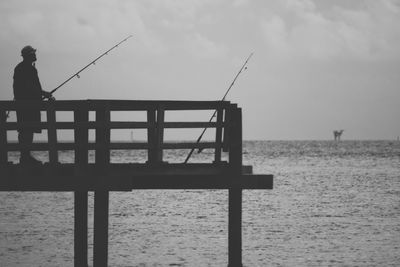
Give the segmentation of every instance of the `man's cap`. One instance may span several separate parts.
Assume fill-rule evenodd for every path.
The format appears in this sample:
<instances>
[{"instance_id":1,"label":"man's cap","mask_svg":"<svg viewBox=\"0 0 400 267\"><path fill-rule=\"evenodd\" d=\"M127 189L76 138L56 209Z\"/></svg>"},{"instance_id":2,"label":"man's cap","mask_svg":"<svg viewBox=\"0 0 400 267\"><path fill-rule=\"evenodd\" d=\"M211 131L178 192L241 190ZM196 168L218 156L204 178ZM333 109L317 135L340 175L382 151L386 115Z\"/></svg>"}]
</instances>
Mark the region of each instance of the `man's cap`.
<instances>
[{"instance_id":1,"label":"man's cap","mask_svg":"<svg viewBox=\"0 0 400 267\"><path fill-rule=\"evenodd\" d=\"M24 47L23 47L21 51L21 56L23 56L23 57L36 52L36 48L35 50L32 46L28 45Z\"/></svg>"}]
</instances>

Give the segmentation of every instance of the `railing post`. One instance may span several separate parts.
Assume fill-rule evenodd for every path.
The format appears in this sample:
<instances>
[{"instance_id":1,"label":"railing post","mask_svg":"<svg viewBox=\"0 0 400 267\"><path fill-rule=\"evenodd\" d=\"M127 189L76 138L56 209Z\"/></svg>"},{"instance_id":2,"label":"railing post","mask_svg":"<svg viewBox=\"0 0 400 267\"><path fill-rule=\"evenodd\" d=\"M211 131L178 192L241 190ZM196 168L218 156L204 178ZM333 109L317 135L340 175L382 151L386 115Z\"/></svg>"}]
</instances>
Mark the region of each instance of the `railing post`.
<instances>
[{"instance_id":1,"label":"railing post","mask_svg":"<svg viewBox=\"0 0 400 267\"><path fill-rule=\"evenodd\" d=\"M85 188L74 192L74 212L75 216L74 223L74 267L88 267L88 192ZM88 129L87 125L88 121L88 111L85 106L84 108L80 107L79 109L74 110L74 121L75 123L74 138L76 146L75 153L75 175L82 176L87 174L88 158Z\"/></svg>"},{"instance_id":2,"label":"railing post","mask_svg":"<svg viewBox=\"0 0 400 267\"><path fill-rule=\"evenodd\" d=\"M147 110L147 122L149 125L147 129L148 149L148 163L153 163L157 161L156 144L156 113L155 109L151 109Z\"/></svg>"},{"instance_id":3,"label":"railing post","mask_svg":"<svg viewBox=\"0 0 400 267\"><path fill-rule=\"evenodd\" d=\"M229 234L228 241L229 258L228 265L230 267L242 267L242 189L235 186L235 181L234 186L229 189L229 223L228 230ZM231 115L231 126L229 131L230 135L229 162L231 171L232 179L236 180L241 177L242 167L242 114L240 108L233 108Z\"/></svg>"},{"instance_id":4,"label":"railing post","mask_svg":"<svg viewBox=\"0 0 400 267\"><path fill-rule=\"evenodd\" d=\"M5 166L7 164L8 158L8 153L6 148L7 144L7 138L6 121L7 119L6 110L0 109L0 164L1 166Z\"/></svg>"},{"instance_id":5,"label":"railing post","mask_svg":"<svg viewBox=\"0 0 400 267\"><path fill-rule=\"evenodd\" d=\"M231 111L234 110L232 109L237 107L237 105L235 104L230 104L228 108L225 109L225 115L224 113L225 119L224 117L225 125L223 133L223 150L224 152L228 152L229 150L229 142L230 144L229 130L228 125L230 124L231 116Z\"/></svg>"},{"instance_id":6,"label":"railing post","mask_svg":"<svg viewBox=\"0 0 400 267\"><path fill-rule=\"evenodd\" d=\"M75 160L76 170L81 174L86 171L88 163L88 124L89 118L88 109L80 107L80 108L74 111L74 118L75 126L74 137L76 146L75 153Z\"/></svg>"},{"instance_id":7,"label":"railing post","mask_svg":"<svg viewBox=\"0 0 400 267\"><path fill-rule=\"evenodd\" d=\"M223 115L223 109L220 107L218 107L217 110L217 120L216 133L216 137L215 142L216 140L215 156L214 163L218 163L221 162L221 157L222 139L222 133Z\"/></svg>"},{"instance_id":8,"label":"railing post","mask_svg":"<svg viewBox=\"0 0 400 267\"><path fill-rule=\"evenodd\" d=\"M50 164L54 164L58 163L58 153L56 145L57 145L57 132L55 124L56 120L56 117L54 103L50 103L48 107L46 112L47 116L47 129L48 133L49 153L49 160Z\"/></svg>"},{"instance_id":9,"label":"railing post","mask_svg":"<svg viewBox=\"0 0 400 267\"><path fill-rule=\"evenodd\" d=\"M109 191L105 188L103 188L105 181L98 181L95 182L99 188L95 189L94 202L94 250L93 255L94 267L107 267L108 255L108 233L109 201ZM110 142L110 130L109 126L110 118L110 110L105 108L103 109L96 110L96 123L102 123L102 126L98 126L96 129L96 146L97 146L95 154L96 166L97 173L105 178L110 160L110 152L109 148Z\"/></svg>"},{"instance_id":10,"label":"railing post","mask_svg":"<svg viewBox=\"0 0 400 267\"><path fill-rule=\"evenodd\" d=\"M157 114L156 131L156 162L160 163L161 162L163 161L163 147L164 137L164 126L165 110L163 106L159 106L157 110Z\"/></svg>"}]
</instances>

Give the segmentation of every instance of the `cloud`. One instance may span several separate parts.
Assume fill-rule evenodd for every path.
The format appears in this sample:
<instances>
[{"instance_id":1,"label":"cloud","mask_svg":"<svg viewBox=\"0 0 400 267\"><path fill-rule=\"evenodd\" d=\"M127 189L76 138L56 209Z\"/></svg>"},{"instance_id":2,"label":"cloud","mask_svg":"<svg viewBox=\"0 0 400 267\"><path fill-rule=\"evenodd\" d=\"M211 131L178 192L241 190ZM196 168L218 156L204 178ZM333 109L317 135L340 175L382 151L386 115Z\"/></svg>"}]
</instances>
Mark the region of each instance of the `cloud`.
<instances>
[{"instance_id":1,"label":"cloud","mask_svg":"<svg viewBox=\"0 0 400 267\"><path fill-rule=\"evenodd\" d=\"M288 42L288 33L286 27L285 21L281 17L277 16L274 16L268 20L262 20L261 25L264 39L268 46L267 51L272 50L277 53L281 56L288 55L289 51Z\"/></svg>"},{"instance_id":2,"label":"cloud","mask_svg":"<svg viewBox=\"0 0 400 267\"><path fill-rule=\"evenodd\" d=\"M236 7L240 8L241 7L249 4L249 0L234 0L233 2L233 6Z\"/></svg>"},{"instance_id":3,"label":"cloud","mask_svg":"<svg viewBox=\"0 0 400 267\"><path fill-rule=\"evenodd\" d=\"M314 12L316 8L316 6L312 0L285 0L287 1L282 1L283 5L288 9L293 11L301 15L307 13Z\"/></svg>"},{"instance_id":4,"label":"cloud","mask_svg":"<svg viewBox=\"0 0 400 267\"><path fill-rule=\"evenodd\" d=\"M158 15L159 17L168 18L169 21L175 21L186 22L193 21L197 18L201 11L210 7L219 5L223 0L166 0L143 0L135 2L141 7L151 11L153 15ZM158 16L153 16L153 19L157 17Z\"/></svg>"},{"instance_id":5,"label":"cloud","mask_svg":"<svg viewBox=\"0 0 400 267\"><path fill-rule=\"evenodd\" d=\"M195 33L187 36L185 40L184 45L185 49L194 57L201 59L210 59L220 57L226 54L228 50L224 45L215 43L199 33Z\"/></svg>"},{"instance_id":6,"label":"cloud","mask_svg":"<svg viewBox=\"0 0 400 267\"><path fill-rule=\"evenodd\" d=\"M0 21L3 29L0 33L0 39L11 46L21 46L30 43L42 49L55 54L76 51L82 51L96 47L104 47L100 43L111 44L132 33L148 53L162 53L167 50L162 41L153 30L145 23L145 16L149 16L146 6L138 2L128 1L113 2L101 0L92 0L84 1L72 0L67 2L42 1L33 3L29 1L23 5L18 1L2 1L0 7L7 7L0 10Z\"/></svg>"},{"instance_id":7,"label":"cloud","mask_svg":"<svg viewBox=\"0 0 400 267\"><path fill-rule=\"evenodd\" d=\"M317 59L346 58L354 58L366 60L400 58L400 15L399 1L392 0L376 1L368 0L366 5L357 9L347 9L338 5L331 10L321 10L310 0L291 0L282 3L280 8L274 15L260 19L260 28L263 34L267 48L272 49L271 54L276 54L288 57L307 57Z\"/></svg>"},{"instance_id":8,"label":"cloud","mask_svg":"<svg viewBox=\"0 0 400 267\"><path fill-rule=\"evenodd\" d=\"M50 1L28 1L22 5L19 1L4 0L0 2L0 22L2 26L0 37L1 42L10 46L21 45L29 42L50 51L58 52L67 43L71 50L79 50L83 42L89 47L97 46L99 40L108 44L128 34L133 34L148 53L162 54L184 45L188 51L195 51L205 57L224 53L228 47L255 47L254 42L260 35L270 54L288 57L305 57L323 59L346 57L363 59L400 58L400 5L398 0L367 0L350 5L328 4L315 0L274 0L261 2L244 0L229 1L225 0L148 0L134 1L124 0L116 1L98 0L58 2ZM254 29L254 21L258 21L258 29L250 34L248 29ZM227 27L231 27L235 30L228 34ZM198 51L209 51L204 54ZM320 8L325 5L330 7Z\"/></svg>"}]
</instances>

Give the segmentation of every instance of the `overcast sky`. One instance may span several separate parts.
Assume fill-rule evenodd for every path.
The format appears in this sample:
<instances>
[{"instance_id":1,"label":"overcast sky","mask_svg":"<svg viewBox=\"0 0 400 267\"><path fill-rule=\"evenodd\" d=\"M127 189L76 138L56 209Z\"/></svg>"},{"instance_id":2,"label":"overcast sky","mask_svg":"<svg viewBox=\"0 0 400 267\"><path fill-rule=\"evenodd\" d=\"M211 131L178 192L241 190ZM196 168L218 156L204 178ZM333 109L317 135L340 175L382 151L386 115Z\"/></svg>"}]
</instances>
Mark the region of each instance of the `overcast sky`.
<instances>
[{"instance_id":1,"label":"overcast sky","mask_svg":"<svg viewBox=\"0 0 400 267\"><path fill-rule=\"evenodd\" d=\"M246 58L251 52L255 52L247 71L243 72L228 96L228 100L239 104L243 109L244 139L286 140L291 139L333 139L332 130L345 129L343 139L396 139L400 134L400 0L394 0L208 0L88 0L72 0L66 1L44 0L30 1L0 0L0 7L0 63L0 99L12 100L12 76L15 65L21 60L20 49L29 44L37 48L37 67L44 90L52 90L72 74L103 52L130 34L134 36L81 75L81 79L74 79L55 93L56 98L62 100L73 99L220 100Z\"/></svg>"}]
</instances>

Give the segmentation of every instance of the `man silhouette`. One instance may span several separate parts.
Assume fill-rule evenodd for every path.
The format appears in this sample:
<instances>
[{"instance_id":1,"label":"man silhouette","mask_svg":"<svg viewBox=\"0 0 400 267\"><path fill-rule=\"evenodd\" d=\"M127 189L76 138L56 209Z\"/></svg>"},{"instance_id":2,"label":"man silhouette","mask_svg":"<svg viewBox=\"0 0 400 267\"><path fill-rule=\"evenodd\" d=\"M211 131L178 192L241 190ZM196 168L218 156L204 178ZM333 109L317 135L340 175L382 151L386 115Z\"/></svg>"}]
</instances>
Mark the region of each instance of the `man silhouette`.
<instances>
[{"instance_id":1,"label":"man silhouette","mask_svg":"<svg viewBox=\"0 0 400 267\"><path fill-rule=\"evenodd\" d=\"M14 69L13 84L14 99L17 101L42 101L42 97L52 99L54 99L50 93L43 90L42 89L34 62L36 61L36 49L28 45L21 50L21 56L23 57L23 61L18 64ZM30 153L29 145L33 143L33 137L34 133L40 133L42 129L35 127L32 128L18 129L18 142L22 145L20 163L25 163L30 164L41 163L41 162L32 157ZM17 111L17 122L40 122L40 110L30 109L21 109Z\"/></svg>"}]
</instances>

